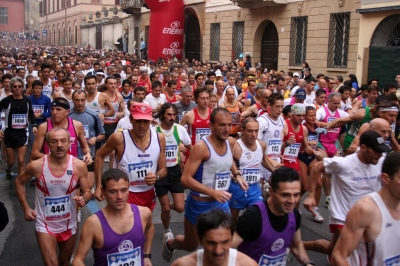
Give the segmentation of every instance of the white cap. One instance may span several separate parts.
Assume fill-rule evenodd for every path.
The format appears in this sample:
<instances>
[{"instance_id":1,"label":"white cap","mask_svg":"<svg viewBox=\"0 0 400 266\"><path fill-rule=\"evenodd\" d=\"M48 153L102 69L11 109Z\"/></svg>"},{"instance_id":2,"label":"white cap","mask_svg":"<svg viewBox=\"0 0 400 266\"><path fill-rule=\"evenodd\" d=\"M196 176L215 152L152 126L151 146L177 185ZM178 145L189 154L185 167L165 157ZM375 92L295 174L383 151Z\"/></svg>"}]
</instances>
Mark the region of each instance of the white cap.
<instances>
[{"instance_id":1,"label":"white cap","mask_svg":"<svg viewBox=\"0 0 400 266\"><path fill-rule=\"evenodd\" d=\"M295 76L300 77L299 73L297 72L296 72L292 75Z\"/></svg>"},{"instance_id":2,"label":"white cap","mask_svg":"<svg viewBox=\"0 0 400 266\"><path fill-rule=\"evenodd\" d=\"M216 77L222 77L222 74L220 70L218 69L219 70L215 71Z\"/></svg>"}]
</instances>

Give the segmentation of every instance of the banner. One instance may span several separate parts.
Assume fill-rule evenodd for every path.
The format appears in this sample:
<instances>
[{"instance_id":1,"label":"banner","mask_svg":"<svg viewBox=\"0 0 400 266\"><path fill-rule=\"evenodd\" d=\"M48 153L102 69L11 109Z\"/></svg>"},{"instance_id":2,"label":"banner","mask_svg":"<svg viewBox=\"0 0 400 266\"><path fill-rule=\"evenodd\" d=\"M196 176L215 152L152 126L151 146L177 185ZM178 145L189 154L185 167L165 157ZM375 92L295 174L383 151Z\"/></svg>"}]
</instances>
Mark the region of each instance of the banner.
<instances>
[{"instance_id":1,"label":"banner","mask_svg":"<svg viewBox=\"0 0 400 266\"><path fill-rule=\"evenodd\" d=\"M173 54L180 60L182 59L184 28L184 5L183 0L145 0L146 3L150 10L150 22L148 44L148 58L156 61L159 57L164 58L171 58Z\"/></svg>"}]
</instances>

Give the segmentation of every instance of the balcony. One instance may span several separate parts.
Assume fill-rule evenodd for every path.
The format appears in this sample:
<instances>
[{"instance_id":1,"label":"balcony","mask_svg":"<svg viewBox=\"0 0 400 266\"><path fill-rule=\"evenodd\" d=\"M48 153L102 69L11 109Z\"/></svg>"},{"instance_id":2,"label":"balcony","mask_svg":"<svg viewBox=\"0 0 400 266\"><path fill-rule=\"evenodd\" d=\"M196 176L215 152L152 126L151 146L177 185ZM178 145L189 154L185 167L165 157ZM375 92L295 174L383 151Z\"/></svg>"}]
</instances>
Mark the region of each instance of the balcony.
<instances>
[{"instance_id":1,"label":"balcony","mask_svg":"<svg viewBox=\"0 0 400 266\"><path fill-rule=\"evenodd\" d=\"M120 0L120 4L122 11L128 14L136 15L141 13L141 8L143 7L144 1L145 0Z\"/></svg>"},{"instance_id":2,"label":"balcony","mask_svg":"<svg viewBox=\"0 0 400 266\"><path fill-rule=\"evenodd\" d=\"M259 8L267 6L276 6L278 5L287 4L288 0L230 0L233 2L238 6L242 8Z\"/></svg>"}]
</instances>

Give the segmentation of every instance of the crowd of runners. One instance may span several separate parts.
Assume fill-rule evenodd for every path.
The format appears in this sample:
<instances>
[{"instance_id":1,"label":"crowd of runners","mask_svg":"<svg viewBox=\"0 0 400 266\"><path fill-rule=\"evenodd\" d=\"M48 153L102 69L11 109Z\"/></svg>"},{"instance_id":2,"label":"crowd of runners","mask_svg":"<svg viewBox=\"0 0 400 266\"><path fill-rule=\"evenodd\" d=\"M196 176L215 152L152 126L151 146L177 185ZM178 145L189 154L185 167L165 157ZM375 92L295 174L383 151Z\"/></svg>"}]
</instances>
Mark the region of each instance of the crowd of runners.
<instances>
[{"instance_id":1,"label":"crowd of runners","mask_svg":"<svg viewBox=\"0 0 400 266\"><path fill-rule=\"evenodd\" d=\"M175 265L285 265L288 257L293 256L302 265L316 265L306 252L311 250L326 254L331 265L398 265L400 258L400 195L400 171L399 120L400 74L393 77L393 84L379 84L379 79L372 79L366 84L359 84L355 75L337 76L313 75L306 61L301 72L267 70L253 64L250 57L231 62L181 61L175 59L141 60L125 52L39 45L36 41L25 40L9 46L1 46L0 95L2 154L6 164L6 178L13 180L13 167L17 164L16 191L27 221L34 221L37 239L44 265L83 265L88 252L93 249L94 265L151 265L151 250L154 233L152 213L158 201L161 206L161 218L164 229L161 257ZM301 217L308 214L299 212L301 202L317 223L329 222L332 240L319 239L303 242L300 233ZM107 201L106 207L81 222L81 210L90 200ZM170 228L171 210L184 214L184 235L175 235ZM35 202L27 202L25 190L26 182L36 186ZM329 221L325 221L317 207L322 199L330 213ZM185 250L192 253L172 261L175 250ZM78 221L83 223L80 239L76 239Z\"/></svg>"}]
</instances>

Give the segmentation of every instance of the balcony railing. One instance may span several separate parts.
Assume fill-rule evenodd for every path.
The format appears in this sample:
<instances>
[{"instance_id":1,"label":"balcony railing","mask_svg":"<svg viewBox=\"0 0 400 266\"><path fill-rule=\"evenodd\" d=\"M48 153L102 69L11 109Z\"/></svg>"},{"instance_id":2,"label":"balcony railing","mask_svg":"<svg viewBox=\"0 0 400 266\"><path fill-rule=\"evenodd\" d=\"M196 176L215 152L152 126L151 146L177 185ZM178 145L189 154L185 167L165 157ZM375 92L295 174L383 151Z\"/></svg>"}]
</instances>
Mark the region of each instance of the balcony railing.
<instances>
[{"instance_id":1,"label":"balcony railing","mask_svg":"<svg viewBox=\"0 0 400 266\"><path fill-rule=\"evenodd\" d=\"M143 6L144 0L120 0L120 4L122 9L141 8Z\"/></svg>"}]
</instances>

